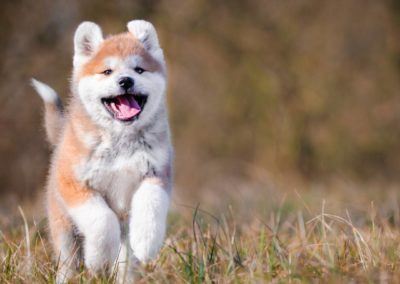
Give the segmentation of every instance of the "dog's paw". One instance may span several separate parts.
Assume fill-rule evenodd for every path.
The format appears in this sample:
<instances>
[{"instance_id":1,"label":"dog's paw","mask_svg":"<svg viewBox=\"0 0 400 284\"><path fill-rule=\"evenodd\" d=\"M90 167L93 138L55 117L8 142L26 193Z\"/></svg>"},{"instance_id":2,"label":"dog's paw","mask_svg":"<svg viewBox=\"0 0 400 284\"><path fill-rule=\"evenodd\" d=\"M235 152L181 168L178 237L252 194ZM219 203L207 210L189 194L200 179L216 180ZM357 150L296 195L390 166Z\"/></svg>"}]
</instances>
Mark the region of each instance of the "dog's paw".
<instances>
[{"instance_id":1,"label":"dog's paw","mask_svg":"<svg viewBox=\"0 0 400 284\"><path fill-rule=\"evenodd\" d=\"M64 265L60 267L57 272L56 277L55 283L58 284L64 284L68 283L68 280L75 274L75 270L70 267Z\"/></svg>"},{"instance_id":2,"label":"dog's paw","mask_svg":"<svg viewBox=\"0 0 400 284\"><path fill-rule=\"evenodd\" d=\"M146 263L154 259L157 255L163 244L165 232L165 225L158 227L158 231L154 228L144 228L135 232L135 231L131 233L130 240L131 247L133 251L135 257L141 262ZM156 230L159 233L155 233Z\"/></svg>"},{"instance_id":3,"label":"dog's paw","mask_svg":"<svg viewBox=\"0 0 400 284\"><path fill-rule=\"evenodd\" d=\"M105 238L99 238L95 239L91 238L85 241L84 254L84 259L85 265L91 273L95 275L100 274L106 269L111 267L118 255L120 244L119 235L109 232L105 232L108 236Z\"/></svg>"},{"instance_id":4,"label":"dog's paw","mask_svg":"<svg viewBox=\"0 0 400 284\"><path fill-rule=\"evenodd\" d=\"M124 240L121 245L121 247L117 261L115 265L117 274L115 284L131 283L135 283L135 278L137 270L140 264L139 260L133 256L132 251L129 247L129 240Z\"/></svg>"},{"instance_id":5,"label":"dog's paw","mask_svg":"<svg viewBox=\"0 0 400 284\"><path fill-rule=\"evenodd\" d=\"M132 207L130 225L130 244L134 254L141 262L147 262L155 258L163 244L166 227L166 219L169 206L169 195L160 185L152 183L143 183L135 194L132 201Z\"/></svg>"}]
</instances>

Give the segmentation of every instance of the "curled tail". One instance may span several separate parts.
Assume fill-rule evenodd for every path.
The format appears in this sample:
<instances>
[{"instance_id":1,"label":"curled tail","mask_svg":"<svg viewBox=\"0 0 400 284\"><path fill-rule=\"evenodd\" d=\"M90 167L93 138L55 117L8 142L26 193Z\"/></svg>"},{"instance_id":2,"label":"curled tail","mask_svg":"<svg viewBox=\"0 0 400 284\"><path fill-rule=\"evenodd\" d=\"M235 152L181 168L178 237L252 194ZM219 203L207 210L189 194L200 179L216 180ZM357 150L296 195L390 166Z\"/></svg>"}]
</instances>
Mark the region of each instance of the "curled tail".
<instances>
[{"instance_id":1,"label":"curled tail","mask_svg":"<svg viewBox=\"0 0 400 284\"><path fill-rule=\"evenodd\" d=\"M31 83L33 87L37 92L43 100L45 104L45 126L47 138L51 145L56 145L60 133L63 125L64 117L64 111L63 104L61 100L53 88L37 80L33 79L32 78Z\"/></svg>"}]
</instances>

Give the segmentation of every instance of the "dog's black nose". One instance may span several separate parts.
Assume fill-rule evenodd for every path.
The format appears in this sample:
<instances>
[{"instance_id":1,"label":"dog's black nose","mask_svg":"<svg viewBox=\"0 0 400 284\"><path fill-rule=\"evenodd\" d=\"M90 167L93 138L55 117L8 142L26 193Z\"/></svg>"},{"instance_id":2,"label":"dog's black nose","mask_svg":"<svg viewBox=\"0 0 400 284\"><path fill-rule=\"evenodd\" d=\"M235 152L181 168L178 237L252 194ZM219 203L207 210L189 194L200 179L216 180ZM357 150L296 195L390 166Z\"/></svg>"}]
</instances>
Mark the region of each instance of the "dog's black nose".
<instances>
[{"instance_id":1,"label":"dog's black nose","mask_svg":"<svg viewBox=\"0 0 400 284\"><path fill-rule=\"evenodd\" d=\"M134 82L132 78L128 77L123 77L118 81L120 82L118 82L121 87L126 91L134 85Z\"/></svg>"}]
</instances>

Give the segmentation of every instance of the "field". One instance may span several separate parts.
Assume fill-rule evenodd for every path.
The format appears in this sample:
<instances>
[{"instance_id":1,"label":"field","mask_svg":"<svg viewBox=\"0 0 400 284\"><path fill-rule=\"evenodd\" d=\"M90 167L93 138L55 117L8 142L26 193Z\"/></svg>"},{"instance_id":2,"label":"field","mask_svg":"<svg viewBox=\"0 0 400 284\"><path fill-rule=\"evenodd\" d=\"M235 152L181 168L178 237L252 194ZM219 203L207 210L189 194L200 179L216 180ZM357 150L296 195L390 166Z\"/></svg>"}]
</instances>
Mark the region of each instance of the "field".
<instances>
[{"instance_id":1,"label":"field","mask_svg":"<svg viewBox=\"0 0 400 284\"><path fill-rule=\"evenodd\" d=\"M0 131L0 283L54 283L57 267L48 239L41 195L46 178L51 150L45 140L43 125L43 104L29 84L32 77L47 83L57 91L65 103L69 101L75 28L83 21L94 21L102 27L105 36L126 31L126 23L134 19L146 19L155 25L168 65L167 101L175 154L175 188L165 244L157 260L137 269L137 283L400 283L400 43L400 1L352 0L327 1L309 0L270 1L254 0L206 1L153 0L123 1L90 0L82 1L21 0L0 2L0 56ZM115 275L94 279L82 268L71 283L114 283Z\"/></svg>"},{"instance_id":2,"label":"field","mask_svg":"<svg viewBox=\"0 0 400 284\"><path fill-rule=\"evenodd\" d=\"M342 282L397 283L400 276L399 217L398 194L394 185L380 188L376 185L364 186L362 194L353 184L335 184L338 190L331 188L321 190L320 186L311 186L306 190L260 189L253 185L253 190L243 185L243 190L237 189L231 198L227 192L221 192L221 196L228 196L224 203L210 192L206 208L199 204L193 206L180 203L176 195L169 217L168 237L158 259L148 265L137 268L137 283L261 283L270 282L277 283ZM34 217L38 211L27 202L18 208L14 208L14 215L7 217L9 226L3 221L0 239L1 283L54 283L57 265L51 258L51 250L47 240L45 219ZM114 277L92 278L83 268L70 283L114 283Z\"/></svg>"}]
</instances>

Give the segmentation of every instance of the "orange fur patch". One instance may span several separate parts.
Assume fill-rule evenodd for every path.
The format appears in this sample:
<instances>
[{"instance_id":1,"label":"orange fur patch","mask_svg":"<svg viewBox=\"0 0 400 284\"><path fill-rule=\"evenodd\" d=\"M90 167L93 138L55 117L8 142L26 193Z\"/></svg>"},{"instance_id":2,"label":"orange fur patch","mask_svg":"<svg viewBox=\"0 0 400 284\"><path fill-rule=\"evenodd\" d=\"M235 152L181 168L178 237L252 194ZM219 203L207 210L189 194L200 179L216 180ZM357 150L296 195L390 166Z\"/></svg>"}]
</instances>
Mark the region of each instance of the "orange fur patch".
<instances>
[{"instance_id":1,"label":"orange fur patch","mask_svg":"<svg viewBox=\"0 0 400 284\"><path fill-rule=\"evenodd\" d=\"M89 154L89 151L78 138L71 125L68 125L66 129L62 145L60 145L60 154L57 166L57 176L56 176L58 187L58 192L68 207L74 207L78 206L86 201L96 193L91 189L77 181L74 171L74 167Z\"/></svg>"},{"instance_id":2,"label":"orange fur patch","mask_svg":"<svg viewBox=\"0 0 400 284\"><path fill-rule=\"evenodd\" d=\"M83 131L81 132L87 133L92 135L96 135L100 132L98 128L89 117L87 113L83 108L82 104L77 100L73 100L70 107L71 108L71 112L70 117L73 126L78 127Z\"/></svg>"},{"instance_id":3,"label":"orange fur patch","mask_svg":"<svg viewBox=\"0 0 400 284\"><path fill-rule=\"evenodd\" d=\"M121 58L125 58L129 56L135 55L139 55L143 58L143 62L144 66L140 66L150 72L162 71L161 65L145 50L143 46L132 34L128 33L124 33L112 36L104 40L95 56L88 61L82 68L80 74L81 77L88 76L101 73L107 68L104 64L104 60L108 57L112 57L113 56Z\"/></svg>"},{"instance_id":4,"label":"orange fur patch","mask_svg":"<svg viewBox=\"0 0 400 284\"><path fill-rule=\"evenodd\" d=\"M151 178L146 178L145 181L146 182L157 185L162 186L164 186L164 183L162 179L155 177L149 177Z\"/></svg>"}]
</instances>

